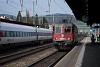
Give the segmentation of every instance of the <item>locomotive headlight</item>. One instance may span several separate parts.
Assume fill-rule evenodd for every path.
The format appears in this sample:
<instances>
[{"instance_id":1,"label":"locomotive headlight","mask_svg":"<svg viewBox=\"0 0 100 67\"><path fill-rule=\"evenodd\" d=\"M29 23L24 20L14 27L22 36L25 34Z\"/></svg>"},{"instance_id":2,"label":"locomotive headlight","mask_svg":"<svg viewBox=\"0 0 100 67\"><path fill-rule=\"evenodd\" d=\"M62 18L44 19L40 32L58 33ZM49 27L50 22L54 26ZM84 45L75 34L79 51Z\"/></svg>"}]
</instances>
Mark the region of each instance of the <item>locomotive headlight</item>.
<instances>
[{"instance_id":1,"label":"locomotive headlight","mask_svg":"<svg viewBox=\"0 0 100 67\"><path fill-rule=\"evenodd\" d=\"M67 44L68 43L64 44L67 45Z\"/></svg>"},{"instance_id":2,"label":"locomotive headlight","mask_svg":"<svg viewBox=\"0 0 100 67\"><path fill-rule=\"evenodd\" d=\"M56 39L58 39L57 37Z\"/></svg>"},{"instance_id":3,"label":"locomotive headlight","mask_svg":"<svg viewBox=\"0 0 100 67\"><path fill-rule=\"evenodd\" d=\"M64 34L61 34L62 39L64 36Z\"/></svg>"},{"instance_id":4,"label":"locomotive headlight","mask_svg":"<svg viewBox=\"0 0 100 67\"><path fill-rule=\"evenodd\" d=\"M70 40L70 38L67 39Z\"/></svg>"}]
</instances>

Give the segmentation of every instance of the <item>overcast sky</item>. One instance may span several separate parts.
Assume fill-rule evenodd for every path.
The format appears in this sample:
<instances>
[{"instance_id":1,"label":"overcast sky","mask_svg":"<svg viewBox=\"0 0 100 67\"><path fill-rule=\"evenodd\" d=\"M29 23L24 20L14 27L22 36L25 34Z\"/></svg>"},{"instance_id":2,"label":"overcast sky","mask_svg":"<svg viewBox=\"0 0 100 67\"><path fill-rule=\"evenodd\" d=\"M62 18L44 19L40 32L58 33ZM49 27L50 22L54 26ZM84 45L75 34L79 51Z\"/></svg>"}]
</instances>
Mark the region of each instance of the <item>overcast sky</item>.
<instances>
[{"instance_id":1,"label":"overcast sky","mask_svg":"<svg viewBox=\"0 0 100 67\"><path fill-rule=\"evenodd\" d=\"M35 13L34 14L36 14L36 12L39 16L43 15L52 14L58 13L67 14L72 14L72 13L71 9L70 9L65 1L66 0L51 0L50 7L50 13L48 12L49 10L48 4L48 0L37 0L37 2L36 4L36 0L24 0L23 1L22 16L25 16L26 14L26 9L29 10L30 16L33 16L33 1L34 1L34 9ZM17 16L18 11L22 9L21 8L20 0L0 0L0 14L8 14L12 15Z\"/></svg>"}]
</instances>

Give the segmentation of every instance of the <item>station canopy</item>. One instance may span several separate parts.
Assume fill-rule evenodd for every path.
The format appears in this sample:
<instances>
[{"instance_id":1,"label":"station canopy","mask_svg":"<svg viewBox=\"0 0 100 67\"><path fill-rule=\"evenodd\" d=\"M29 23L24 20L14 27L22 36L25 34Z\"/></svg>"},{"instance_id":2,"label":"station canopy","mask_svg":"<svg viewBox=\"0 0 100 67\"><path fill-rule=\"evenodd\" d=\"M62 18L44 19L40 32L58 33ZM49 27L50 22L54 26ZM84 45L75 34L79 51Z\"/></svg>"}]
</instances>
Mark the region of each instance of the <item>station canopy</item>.
<instances>
[{"instance_id":1,"label":"station canopy","mask_svg":"<svg viewBox=\"0 0 100 67\"><path fill-rule=\"evenodd\" d=\"M99 23L100 25L100 12L99 8L100 4L99 6L99 0L93 1L95 0L89 0L91 1L85 0L65 0L66 2L69 6L73 12L77 20L80 20L85 22L89 25L91 26L92 25L95 23Z\"/></svg>"}]
</instances>

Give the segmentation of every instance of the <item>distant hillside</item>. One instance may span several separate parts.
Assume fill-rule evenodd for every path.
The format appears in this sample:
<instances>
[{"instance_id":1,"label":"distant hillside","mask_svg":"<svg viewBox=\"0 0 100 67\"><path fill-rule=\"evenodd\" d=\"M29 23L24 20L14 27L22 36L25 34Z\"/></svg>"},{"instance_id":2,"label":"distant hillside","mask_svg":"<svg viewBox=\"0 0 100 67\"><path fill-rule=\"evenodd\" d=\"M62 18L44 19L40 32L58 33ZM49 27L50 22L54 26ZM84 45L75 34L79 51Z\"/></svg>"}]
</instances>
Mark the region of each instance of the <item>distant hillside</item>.
<instances>
[{"instance_id":1,"label":"distant hillside","mask_svg":"<svg viewBox=\"0 0 100 67\"><path fill-rule=\"evenodd\" d=\"M12 20L16 20L16 16L11 15L7 14L0 14L0 16L4 16L8 19Z\"/></svg>"}]
</instances>

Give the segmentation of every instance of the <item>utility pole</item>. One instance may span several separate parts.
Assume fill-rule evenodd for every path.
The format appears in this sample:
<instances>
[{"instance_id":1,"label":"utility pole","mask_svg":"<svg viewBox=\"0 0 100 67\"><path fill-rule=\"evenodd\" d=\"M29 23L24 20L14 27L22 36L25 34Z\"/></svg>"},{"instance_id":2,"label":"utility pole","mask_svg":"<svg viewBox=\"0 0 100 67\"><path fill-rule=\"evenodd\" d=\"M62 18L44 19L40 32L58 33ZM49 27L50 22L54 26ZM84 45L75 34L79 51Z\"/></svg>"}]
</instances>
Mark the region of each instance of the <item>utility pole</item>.
<instances>
[{"instance_id":1,"label":"utility pole","mask_svg":"<svg viewBox=\"0 0 100 67\"><path fill-rule=\"evenodd\" d=\"M34 2L33 0L33 26L35 23L35 14L34 16L35 13Z\"/></svg>"},{"instance_id":2,"label":"utility pole","mask_svg":"<svg viewBox=\"0 0 100 67\"><path fill-rule=\"evenodd\" d=\"M53 25L55 22L55 18L54 13L52 19L53 17Z\"/></svg>"},{"instance_id":3,"label":"utility pole","mask_svg":"<svg viewBox=\"0 0 100 67\"><path fill-rule=\"evenodd\" d=\"M48 0L49 11L48 11L50 15L50 6L51 0Z\"/></svg>"},{"instance_id":4,"label":"utility pole","mask_svg":"<svg viewBox=\"0 0 100 67\"><path fill-rule=\"evenodd\" d=\"M33 17L35 12L34 5L34 0L33 2Z\"/></svg>"},{"instance_id":5,"label":"utility pole","mask_svg":"<svg viewBox=\"0 0 100 67\"><path fill-rule=\"evenodd\" d=\"M36 6L37 4L37 0L36 1Z\"/></svg>"},{"instance_id":6,"label":"utility pole","mask_svg":"<svg viewBox=\"0 0 100 67\"><path fill-rule=\"evenodd\" d=\"M20 0L20 6L21 4L20 10L22 13L23 5L23 0Z\"/></svg>"}]
</instances>

